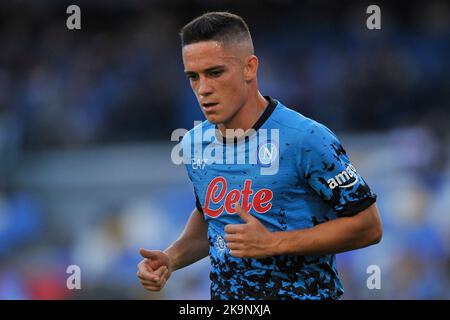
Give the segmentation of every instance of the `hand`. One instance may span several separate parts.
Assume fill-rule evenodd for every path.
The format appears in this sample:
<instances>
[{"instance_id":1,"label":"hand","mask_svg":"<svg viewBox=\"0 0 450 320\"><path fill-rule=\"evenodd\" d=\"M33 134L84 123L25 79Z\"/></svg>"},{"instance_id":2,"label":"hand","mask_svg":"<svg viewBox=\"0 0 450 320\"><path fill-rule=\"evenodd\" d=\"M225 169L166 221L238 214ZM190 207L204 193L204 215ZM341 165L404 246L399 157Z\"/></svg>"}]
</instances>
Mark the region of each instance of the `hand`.
<instances>
[{"instance_id":1,"label":"hand","mask_svg":"<svg viewBox=\"0 0 450 320\"><path fill-rule=\"evenodd\" d=\"M244 210L238 205L236 203L236 212L245 222L245 224L228 224L225 228L225 240L232 256L240 258L260 258L275 255L276 241L275 235L271 232L257 219Z\"/></svg>"},{"instance_id":2,"label":"hand","mask_svg":"<svg viewBox=\"0 0 450 320\"><path fill-rule=\"evenodd\" d=\"M161 251L155 250L147 250L140 248L140 255L145 258L137 265L138 269L137 276L140 280L141 283L144 288L150 291L160 291L164 286L171 274L172 269L170 265L170 261L169 256L165 253Z\"/></svg>"}]
</instances>

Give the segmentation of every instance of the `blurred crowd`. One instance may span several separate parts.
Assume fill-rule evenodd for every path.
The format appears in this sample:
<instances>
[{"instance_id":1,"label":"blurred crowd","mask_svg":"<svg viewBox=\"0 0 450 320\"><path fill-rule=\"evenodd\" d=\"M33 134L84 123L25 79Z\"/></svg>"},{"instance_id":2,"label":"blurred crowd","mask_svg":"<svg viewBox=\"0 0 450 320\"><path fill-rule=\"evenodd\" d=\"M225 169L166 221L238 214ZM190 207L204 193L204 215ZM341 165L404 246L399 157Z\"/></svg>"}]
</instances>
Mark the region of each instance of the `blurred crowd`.
<instances>
[{"instance_id":1,"label":"blurred crowd","mask_svg":"<svg viewBox=\"0 0 450 320\"><path fill-rule=\"evenodd\" d=\"M139 246L164 249L180 233L193 204L192 193L183 168L176 168L170 161L170 133L177 128L191 128L194 122L203 118L183 72L178 31L190 19L206 11L225 9L242 15L249 25L260 62L259 81L262 92L325 124L341 136L356 165L377 194L385 229L383 240L378 246L339 255L338 259L348 299L450 298L450 130L448 126L450 115L450 5L442 0L397 8L394 4L382 6L382 30L371 31L366 28L366 15L364 5L347 3L343 6L324 1L299 5L292 1L249 1L244 4L231 1L133 1L123 2L79 1L82 14L82 30L67 31L64 1L45 0L28 4L22 1L5 1L0 8L0 299L71 298L208 298L208 261L204 261L176 274L163 293L148 295L138 285L135 276ZM66 267L71 264L80 265L85 286L80 292L66 289ZM380 265L382 272L382 290L368 290L365 284L367 265Z\"/></svg>"}]
</instances>

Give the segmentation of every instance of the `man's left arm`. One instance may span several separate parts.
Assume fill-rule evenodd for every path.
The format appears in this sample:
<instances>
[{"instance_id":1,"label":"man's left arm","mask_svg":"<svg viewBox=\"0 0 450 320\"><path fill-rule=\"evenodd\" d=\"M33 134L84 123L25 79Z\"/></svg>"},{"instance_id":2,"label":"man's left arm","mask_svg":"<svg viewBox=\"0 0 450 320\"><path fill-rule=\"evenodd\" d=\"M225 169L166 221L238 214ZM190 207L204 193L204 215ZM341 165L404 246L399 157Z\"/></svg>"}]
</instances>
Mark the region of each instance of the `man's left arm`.
<instances>
[{"instance_id":1,"label":"man's left arm","mask_svg":"<svg viewBox=\"0 0 450 320\"><path fill-rule=\"evenodd\" d=\"M341 217L318 225L314 227L295 231L278 232L274 232L273 236L275 247L274 254L287 254L310 255L333 254L357 249L369 246L380 242L382 237L382 226L380 216L375 202L368 208L351 217Z\"/></svg>"},{"instance_id":2,"label":"man's left arm","mask_svg":"<svg viewBox=\"0 0 450 320\"><path fill-rule=\"evenodd\" d=\"M336 218L309 228L291 231L269 232L256 218L239 208L238 213L246 223L242 225L229 225L224 229L227 233L226 239L232 255L243 257L258 257L282 254L314 255L333 254L365 247L380 242L382 235L382 228L380 216L375 202L376 196L351 164L348 156L337 137L326 127L315 122L306 132L303 138L299 140L298 159L298 174L320 198L336 212Z\"/></svg>"},{"instance_id":3,"label":"man's left arm","mask_svg":"<svg viewBox=\"0 0 450 320\"><path fill-rule=\"evenodd\" d=\"M350 217L343 217L328 221L307 229L288 231L271 232L256 218L238 207L237 212L245 222L245 224L227 225L225 229L226 233L225 239L232 255L236 257L259 258L276 255L288 254L303 255L313 255L334 254L361 248L378 243L382 236L382 223L375 203L366 209Z\"/></svg>"}]
</instances>

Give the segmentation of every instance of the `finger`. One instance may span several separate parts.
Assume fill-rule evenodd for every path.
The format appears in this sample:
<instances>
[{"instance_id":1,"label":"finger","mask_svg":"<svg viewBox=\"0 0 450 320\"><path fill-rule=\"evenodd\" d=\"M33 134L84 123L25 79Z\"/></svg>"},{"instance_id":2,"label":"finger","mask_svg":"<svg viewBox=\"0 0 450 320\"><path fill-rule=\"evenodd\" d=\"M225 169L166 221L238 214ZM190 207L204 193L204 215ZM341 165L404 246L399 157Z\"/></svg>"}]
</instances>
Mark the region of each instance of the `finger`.
<instances>
[{"instance_id":1,"label":"finger","mask_svg":"<svg viewBox=\"0 0 450 320\"><path fill-rule=\"evenodd\" d=\"M141 281L142 286L148 290L153 291L160 291L165 285L168 279L168 274L169 272L170 271L166 270L162 277L157 282L153 281Z\"/></svg>"},{"instance_id":2,"label":"finger","mask_svg":"<svg viewBox=\"0 0 450 320\"><path fill-rule=\"evenodd\" d=\"M140 280L141 281L150 281L155 283L159 281L160 279L161 278L154 276L156 277L145 275L140 275L138 272L137 276Z\"/></svg>"},{"instance_id":3,"label":"finger","mask_svg":"<svg viewBox=\"0 0 450 320\"><path fill-rule=\"evenodd\" d=\"M147 250L143 248L140 248L140 253L142 257L152 260L157 259L158 257L157 251Z\"/></svg>"},{"instance_id":4,"label":"finger","mask_svg":"<svg viewBox=\"0 0 450 320\"><path fill-rule=\"evenodd\" d=\"M224 230L227 234L231 234L242 233L245 231L245 225L241 224L229 224L227 225L226 225Z\"/></svg>"},{"instance_id":5,"label":"finger","mask_svg":"<svg viewBox=\"0 0 450 320\"><path fill-rule=\"evenodd\" d=\"M169 273L169 272L168 268L164 267L162 267L158 270L161 274L160 275L155 273L151 275L154 277L143 277L138 274L138 277L141 281L141 283L147 283L153 285L159 285L161 284L163 280L167 280Z\"/></svg>"},{"instance_id":6,"label":"finger","mask_svg":"<svg viewBox=\"0 0 450 320\"><path fill-rule=\"evenodd\" d=\"M156 270L155 270L153 274L157 275L156 276L161 278L164 273L168 270L166 266L161 266L161 267Z\"/></svg>"},{"instance_id":7,"label":"finger","mask_svg":"<svg viewBox=\"0 0 450 320\"><path fill-rule=\"evenodd\" d=\"M163 281L166 281L162 278L160 278L156 281L152 280L140 279L140 283L144 286L160 286Z\"/></svg>"},{"instance_id":8,"label":"finger","mask_svg":"<svg viewBox=\"0 0 450 320\"><path fill-rule=\"evenodd\" d=\"M145 289L149 291L155 292L156 290L156 292L161 290L161 287L159 286L144 286Z\"/></svg>"},{"instance_id":9,"label":"finger","mask_svg":"<svg viewBox=\"0 0 450 320\"><path fill-rule=\"evenodd\" d=\"M238 242L242 242L242 239L240 235L236 234L226 234L225 236L225 240L227 243Z\"/></svg>"},{"instance_id":10,"label":"finger","mask_svg":"<svg viewBox=\"0 0 450 320\"><path fill-rule=\"evenodd\" d=\"M166 273L160 282L160 286L162 289L165 285L168 279L168 272L166 272Z\"/></svg>"},{"instance_id":11,"label":"finger","mask_svg":"<svg viewBox=\"0 0 450 320\"><path fill-rule=\"evenodd\" d=\"M235 205L236 213L247 223L255 219L254 217L240 207L239 204L237 204Z\"/></svg>"},{"instance_id":12,"label":"finger","mask_svg":"<svg viewBox=\"0 0 450 320\"><path fill-rule=\"evenodd\" d=\"M163 279L167 280L170 275L169 270L167 267L166 269L161 277Z\"/></svg>"},{"instance_id":13,"label":"finger","mask_svg":"<svg viewBox=\"0 0 450 320\"><path fill-rule=\"evenodd\" d=\"M140 283L144 286L159 286L159 283L154 281L142 280L140 280Z\"/></svg>"},{"instance_id":14,"label":"finger","mask_svg":"<svg viewBox=\"0 0 450 320\"><path fill-rule=\"evenodd\" d=\"M140 269L137 273L138 278L143 279L141 280L158 281L160 277L152 272L149 272L145 270Z\"/></svg>"},{"instance_id":15,"label":"finger","mask_svg":"<svg viewBox=\"0 0 450 320\"><path fill-rule=\"evenodd\" d=\"M149 272L152 273L154 272L154 270L150 265L150 260L149 260L145 258L145 259L140 262L137 266L138 270L144 270Z\"/></svg>"},{"instance_id":16,"label":"finger","mask_svg":"<svg viewBox=\"0 0 450 320\"><path fill-rule=\"evenodd\" d=\"M164 285L166 282L169 275L169 271L170 270L166 269L157 282L157 285L164 286Z\"/></svg>"},{"instance_id":17,"label":"finger","mask_svg":"<svg viewBox=\"0 0 450 320\"><path fill-rule=\"evenodd\" d=\"M232 255L234 257L239 258L243 258L245 256L243 251L241 250L230 250L230 255Z\"/></svg>"},{"instance_id":18,"label":"finger","mask_svg":"<svg viewBox=\"0 0 450 320\"><path fill-rule=\"evenodd\" d=\"M237 243L228 243L227 246L230 250L241 250L245 247L241 244Z\"/></svg>"}]
</instances>

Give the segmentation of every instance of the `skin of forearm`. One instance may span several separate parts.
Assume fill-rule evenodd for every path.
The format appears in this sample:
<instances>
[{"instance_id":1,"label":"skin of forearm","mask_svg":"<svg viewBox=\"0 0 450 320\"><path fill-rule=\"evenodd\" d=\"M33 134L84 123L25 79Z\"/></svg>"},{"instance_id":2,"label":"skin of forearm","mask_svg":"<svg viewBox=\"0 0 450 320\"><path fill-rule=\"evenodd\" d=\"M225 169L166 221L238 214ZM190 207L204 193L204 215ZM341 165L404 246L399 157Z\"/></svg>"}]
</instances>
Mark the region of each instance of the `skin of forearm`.
<instances>
[{"instance_id":1,"label":"skin of forearm","mask_svg":"<svg viewBox=\"0 0 450 320\"><path fill-rule=\"evenodd\" d=\"M341 218L326 222L311 228L292 231L274 232L274 240L273 253L278 254L312 255L333 254L353 250L368 246L379 242L381 238L381 232L377 227L377 221L363 224L353 217L343 217Z\"/></svg>"},{"instance_id":2,"label":"skin of forearm","mask_svg":"<svg viewBox=\"0 0 450 320\"><path fill-rule=\"evenodd\" d=\"M164 251L169 257L172 271L178 270L206 257L209 253L209 244L206 238L205 239L182 237L176 241L169 247Z\"/></svg>"},{"instance_id":3,"label":"skin of forearm","mask_svg":"<svg viewBox=\"0 0 450 320\"><path fill-rule=\"evenodd\" d=\"M209 254L209 243L207 237L207 232L208 228L207 224L203 219L203 214L196 209L194 209L180 237L170 246L164 251L169 256L170 266L172 271L185 267L205 257Z\"/></svg>"}]
</instances>

